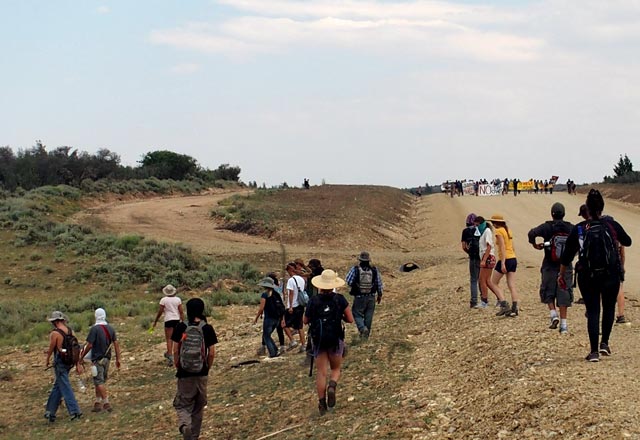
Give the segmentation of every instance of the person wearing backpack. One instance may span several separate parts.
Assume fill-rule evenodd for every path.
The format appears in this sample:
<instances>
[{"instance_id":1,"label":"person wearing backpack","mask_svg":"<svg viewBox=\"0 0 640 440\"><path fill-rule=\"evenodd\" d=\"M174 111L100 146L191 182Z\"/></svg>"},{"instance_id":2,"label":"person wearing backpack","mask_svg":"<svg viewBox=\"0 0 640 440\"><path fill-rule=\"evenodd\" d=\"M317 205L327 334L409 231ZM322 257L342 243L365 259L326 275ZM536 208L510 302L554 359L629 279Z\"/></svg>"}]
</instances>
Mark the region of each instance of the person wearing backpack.
<instances>
[{"instance_id":1,"label":"person wearing backpack","mask_svg":"<svg viewBox=\"0 0 640 440\"><path fill-rule=\"evenodd\" d=\"M579 287L585 302L587 317L587 327L590 345L590 351L585 359L590 362L598 362L601 354L605 356L611 355L609 340L615 317L615 307L620 284L621 269L618 246L630 246L632 242L631 238L619 223L610 218L603 218L604 201L599 191L591 188L587 197L586 202L590 218L575 225L568 236L564 252L561 258L561 265L558 277L559 286L566 289L565 274L571 266L574 257L578 252L577 278ZM600 309L602 304L601 340L599 345Z\"/></svg>"},{"instance_id":2,"label":"person wearing backpack","mask_svg":"<svg viewBox=\"0 0 640 440\"><path fill-rule=\"evenodd\" d=\"M351 289L350 294L354 296L353 307L353 315L361 338L367 339L370 335L376 303L380 304L383 292L383 285L381 276L379 271L376 267L371 265L369 252L362 251L359 256L359 265L353 266L349 271L345 279Z\"/></svg>"},{"instance_id":3,"label":"person wearing backpack","mask_svg":"<svg viewBox=\"0 0 640 440\"><path fill-rule=\"evenodd\" d=\"M475 221L477 216L473 213L470 213L466 218L466 226L462 232L461 242L462 250L469 255L470 292L470 308L479 308L478 299L479 278L480 268L480 253L479 242L480 234L476 235L476 230Z\"/></svg>"},{"instance_id":4,"label":"person wearing backpack","mask_svg":"<svg viewBox=\"0 0 640 440\"><path fill-rule=\"evenodd\" d=\"M289 350L299 346L299 351L304 353L305 347L305 337L303 325L303 318L305 306L302 302L302 298L304 297L305 281L298 273L298 269L295 262L291 262L287 264L286 269L289 278L286 284L286 289L284 297L284 301L286 310L284 315L285 321L285 332L290 340ZM300 343L293 340L293 336L296 332L299 336Z\"/></svg>"},{"instance_id":5,"label":"person wearing backpack","mask_svg":"<svg viewBox=\"0 0 640 440\"><path fill-rule=\"evenodd\" d=\"M90 351L91 355L90 359L92 364L91 370L95 391L95 400L92 412L112 411L112 407L109 401L106 385L112 353L112 347L115 351L116 359L116 366L119 370L121 366L121 357L120 348L115 329L106 322L106 310L99 308L94 311L95 320L95 324L92 326L86 339L86 343L80 355L80 359L84 359L85 355Z\"/></svg>"},{"instance_id":6,"label":"person wearing backpack","mask_svg":"<svg viewBox=\"0 0 640 440\"><path fill-rule=\"evenodd\" d=\"M341 374L341 365L345 349L343 321L349 323L353 323L354 319L348 302L344 296L333 291L346 283L333 270L327 269L320 275L313 277L311 281L313 285L319 289L319 294L312 297L306 310L303 323L310 325L309 331L312 342L314 359L316 364L316 388L318 396L318 407L321 415L335 406L337 385ZM327 373L330 369L328 382Z\"/></svg>"},{"instance_id":7,"label":"person wearing backpack","mask_svg":"<svg viewBox=\"0 0 640 440\"><path fill-rule=\"evenodd\" d=\"M67 321L62 312L58 311L54 311L48 319L53 328L49 335L49 346L46 356L46 369L53 367L55 380L47 401L44 417L52 424L56 419L56 413L62 399L63 399L71 420L76 420L82 416L82 414L72 388L69 378L69 371L75 366L77 371L81 371L78 363L81 358L77 355L74 363L72 352L74 351L73 340L77 343L72 331L67 325ZM51 359L53 355L53 365L51 365Z\"/></svg>"},{"instance_id":8,"label":"person wearing backpack","mask_svg":"<svg viewBox=\"0 0 640 440\"><path fill-rule=\"evenodd\" d=\"M212 326L208 324L204 311L205 305L201 298L193 298L186 302L187 322L182 322L178 324L172 336L174 343L174 363L177 370L177 389L173 404L177 414L179 430L185 440L197 440L200 435L204 409L207 404L207 390L208 374L215 357L215 346L218 342L217 336Z\"/></svg>"},{"instance_id":9,"label":"person wearing backpack","mask_svg":"<svg viewBox=\"0 0 640 440\"><path fill-rule=\"evenodd\" d=\"M274 330L278 327L285 312L284 304L280 295L276 291L276 286L272 278L266 276L257 284L266 289L262 294L258 311L254 320L255 325L259 318L263 316L263 326L262 341L271 358L277 357L280 353L271 336Z\"/></svg>"},{"instance_id":10,"label":"person wearing backpack","mask_svg":"<svg viewBox=\"0 0 640 440\"><path fill-rule=\"evenodd\" d=\"M565 216L565 208L561 203L555 202L551 208L552 220L541 224L529 231L528 236L529 243L537 250L544 250L544 256L540 270L541 274L540 297L542 303L547 304L550 314L550 329L555 329L559 327L560 334L568 334L567 315L568 307L571 307L573 301L572 282L573 272L570 268L563 273L566 289L560 288L557 282L560 266L561 257L569 234L573 226L572 224L563 220ZM542 243L535 243L538 237L542 238ZM559 309L559 316L555 306Z\"/></svg>"}]
</instances>

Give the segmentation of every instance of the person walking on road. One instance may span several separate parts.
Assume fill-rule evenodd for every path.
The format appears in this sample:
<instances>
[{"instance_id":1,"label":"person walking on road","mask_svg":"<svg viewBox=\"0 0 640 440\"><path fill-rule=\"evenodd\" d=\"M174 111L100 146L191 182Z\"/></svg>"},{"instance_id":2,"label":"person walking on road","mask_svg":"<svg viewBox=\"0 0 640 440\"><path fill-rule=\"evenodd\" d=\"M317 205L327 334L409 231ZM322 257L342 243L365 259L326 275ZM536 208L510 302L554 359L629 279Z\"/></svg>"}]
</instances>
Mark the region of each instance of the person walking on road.
<instances>
[{"instance_id":1,"label":"person walking on road","mask_svg":"<svg viewBox=\"0 0 640 440\"><path fill-rule=\"evenodd\" d=\"M466 218L466 226L462 232L461 242L462 250L468 254L469 260L470 292L470 308L478 308L478 292L480 268L480 255L479 240L480 236L475 234L477 231L475 223L476 217L475 213L470 213Z\"/></svg>"},{"instance_id":2,"label":"person walking on road","mask_svg":"<svg viewBox=\"0 0 640 440\"><path fill-rule=\"evenodd\" d=\"M69 372L74 366L68 364L63 361L63 350L68 350L62 347L66 335L72 333L71 329L67 326L67 320L61 311L54 311L48 319L53 328L49 335L49 346L46 356L46 368L53 367L55 381L48 398L44 417L51 423L55 422L56 418L56 413L62 399L64 399L67 410L72 421L80 418L82 414L72 388L69 378ZM51 360L53 354L53 365L50 364ZM77 370L79 369L78 363L75 366Z\"/></svg>"},{"instance_id":3,"label":"person walking on road","mask_svg":"<svg viewBox=\"0 0 640 440\"><path fill-rule=\"evenodd\" d=\"M350 294L354 296L353 307L353 315L361 338L366 339L369 337L372 329L372 323L376 304L380 304L383 293L383 284L380 272L375 266L371 265L370 252L362 251L359 256L359 264L352 267L347 274L346 278L346 282L350 287Z\"/></svg>"},{"instance_id":4,"label":"person walking on road","mask_svg":"<svg viewBox=\"0 0 640 440\"><path fill-rule=\"evenodd\" d=\"M572 224L563 220L565 216L565 207L560 203L554 203L551 208L552 219L530 230L528 234L529 243L536 249L544 251L544 256L540 270L541 274L540 297L542 303L547 304L550 314L550 329L557 329L559 324L561 334L568 334L567 315L568 307L571 307L573 299L572 284L572 268L564 272L564 281L567 289L560 288L557 282L560 266L560 259L568 236L573 226ZM535 243L538 237L542 238L542 243ZM559 309L559 316L555 306Z\"/></svg>"},{"instance_id":5,"label":"person walking on road","mask_svg":"<svg viewBox=\"0 0 640 440\"><path fill-rule=\"evenodd\" d=\"M559 287L566 289L565 273L571 266L576 253L579 253L577 272L578 285L584 299L587 313L587 328L589 336L590 351L585 360L598 363L600 355L609 356L612 352L609 346L609 340L615 317L615 307L620 285L621 265L617 246L631 246L632 240L620 224L611 218L603 218L602 214L605 204L602 196L598 190L590 189L586 202L589 213L589 219L581 222L573 227L567 239L566 246L562 256L558 280ZM599 345L600 329L600 320L601 302L602 306L601 338Z\"/></svg>"},{"instance_id":6,"label":"person walking on road","mask_svg":"<svg viewBox=\"0 0 640 440\"><path fill-rule=\"evenodd\" d=\"M508 227L506 221L502 215L498 214L494 214L490 219L495 229L496 246L498 250L498 258L492 276L492 281L495 286L497 291L501 292L499 284L505 274L508 288L510 292L512 302L510 311L499 310L498 315L514 317L518 316L519 312L518 304L519 300L519 296L516 289L515 280L515 275L517 267L517 259L514 249L512 232Z\"/></svg>"}]
</instances>

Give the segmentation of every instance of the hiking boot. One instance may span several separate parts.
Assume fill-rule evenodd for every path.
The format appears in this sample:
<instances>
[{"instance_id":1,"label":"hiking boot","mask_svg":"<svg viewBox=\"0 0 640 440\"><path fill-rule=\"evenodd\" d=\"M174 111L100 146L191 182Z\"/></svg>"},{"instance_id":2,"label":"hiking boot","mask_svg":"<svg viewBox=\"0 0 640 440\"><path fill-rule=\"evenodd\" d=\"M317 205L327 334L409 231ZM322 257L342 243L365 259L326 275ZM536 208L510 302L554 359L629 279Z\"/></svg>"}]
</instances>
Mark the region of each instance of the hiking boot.
<instances>
[{"instance_id":1,"label":"hiking boot","mask_svg":"<svg viewBox=\"0 0 640 440\"><path fill-rule=\"evenodd\" d=\"M328 409L327 406L327 402L325 398L320 398L322 399L319 399L318 409L321 416L325 414L326 413Z\"/></svg>"},{"instance_id":2,"label":"hiking boot","mask_svg":"<svg viewBox=\"0 0 640 440\"><path fill-rule=\"evenodd\" d=\"M104 403L103 408L104 411L111 412L113 409L109 402L105 402L107 403Z\"/></svg>"},{"instance_id":3,"label":"hiking boot","mask_svg":"<svg viewBox=\"0 0 640 440\"><path fill-rule=\"evenodd\" d=\"M192 440L192 432L191 427L186 425L182 425L179 429L180 433L182 434L183 440Z\"/></svg>"},{"instance_id":4,"label":"hiking boot","mask_svg":"<svg viewBox=\"0 0 640 440\"><path fill-rule=\"evenodd\" d=\"M605 356L609 356L611 355L611 351L610 348L607 343L601 342L599 348L599 353Z\"/></svg>"},{"instance_id":5,"label":"hiking boot","mask_svg":"<svg viewBox=\"0 0 640 440\"><path fill-rule=\"evenodd\" d=\"M496 314L496 316L507 316L511 312L511 308L508 302L506 301L502 301L501 303L500 301L500 306L499 310Z\"/></svg>"},{"instance_id":6,"label":"hiking boot","mask_svg":"<svg viewBox=\"0 0 640 440\"><path fill-rule=\"evenodd\" d=\"M632 322L623 315L621 315L616 318L615 324L629 324Z\"/></svg>"},{"instance_id":7,"label":"hiking boot","mask_svg":"<svg viewBox=\"0 0 640 440\"><path fill-rule=\"evenodd\" d=\"M293 341L288 345L287 349L288 351L292 350L298 346L299 345L297 341Z\"/></svg>"},{"instance_id":8,"label":"hiking boot","mask_svg":"<svg viewBox=\"0 0 640 440\"><path fill-rule=\"evenodd\" d=\"M592 352L584 359L590 362L599 362L599 353L597 352Z\"/></svg>"},{"instance_id":9,"label":"hiking boot","mask_svg":"<svg viewBox=\"0 0 640 440\"><path fill-rule=\"evenodd\" d=\"M259 356L264 356L266 353L266 348L265 346L261 346L257 351L256 355L257 354Z\"/></svg>"},{"instance_id":10,"label":"hiking boot","mask_svg":"<svg viewBox=\"0 0 640 440\"><path fill-rule=\"evenodd\" d=\"M560 322L560 320L558 316L557 315L551 318L550 317L550 322L549 329L556 329L558 326Z\"/></svg>"},{"instance_id":11,"label":"hiking boot","mask_svg":"<svg viewBox=\"0 0 640 440\"><path fill-rule=\"evenodd\" d=\"M517 317L519 313L519 309L517 304L518 303L514 302L511 307L511 309L506 315L506 316L513 317Z\"/></svg>"},{"instance_id":12,"label":"hiking boot","mask_svg":"<svg viewBox=\"0 0 640 440\"><path fill-rule=\"evenodd\" d=\"M92 412L101 412L103 407L101 402L95 402L93 407L91 411Z\"/></svg>"},{"instance_id":13,"label":"hiking boot","mask_svg":"<svg viewBox=\"0 0 640 440\"><path fill-rule=\"evenodd\" d=\"M335 381L331 380L330 379L329 384L327 390L327 404L329 408L333 408L335 406L336 400L336 390L337 384Z\"/></svg>"},{"instance_id":14,"label":"hiking boot","mask_svg":"<svg viewBox=\"0 0 640 440\"><path fill-rule=\"evenodd\" d=\"M566 325L561 325L559 331L561 335L567 335L568 333L568 326Z\"/></svg>"}]
</instances>

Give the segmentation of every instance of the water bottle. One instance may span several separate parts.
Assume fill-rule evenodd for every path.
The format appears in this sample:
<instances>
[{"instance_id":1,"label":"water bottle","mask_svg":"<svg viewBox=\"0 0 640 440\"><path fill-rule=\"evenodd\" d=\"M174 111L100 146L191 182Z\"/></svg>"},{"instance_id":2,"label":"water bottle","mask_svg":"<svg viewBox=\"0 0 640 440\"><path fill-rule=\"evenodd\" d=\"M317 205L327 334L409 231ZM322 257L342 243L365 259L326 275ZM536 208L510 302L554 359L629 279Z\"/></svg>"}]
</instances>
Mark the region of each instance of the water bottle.
<instances>
[{"instance_id":1,"label":"water bottle","mask_svg":"<svg viewBox=\"0 0 640 440\"><path fill-rule=\"evenodd\" d=\"M86 386L82 378L78 378L78 382L79 390L84 393L85 391L86 393Z\"/></svg>"}]
</instances>

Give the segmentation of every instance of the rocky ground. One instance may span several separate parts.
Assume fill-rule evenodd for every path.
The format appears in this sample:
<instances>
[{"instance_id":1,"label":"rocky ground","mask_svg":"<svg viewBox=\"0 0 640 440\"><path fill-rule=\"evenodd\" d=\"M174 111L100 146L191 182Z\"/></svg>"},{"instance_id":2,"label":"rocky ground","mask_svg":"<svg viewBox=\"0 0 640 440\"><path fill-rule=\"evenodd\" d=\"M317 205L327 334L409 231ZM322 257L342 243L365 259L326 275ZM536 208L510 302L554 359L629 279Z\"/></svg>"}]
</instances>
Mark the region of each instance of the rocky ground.
<instances>
[{"instance_id":1,"label":"rocky ground","mask_svg":"<svg viewBox=\"0 0 640 440\"><path fill-rule=\"evenodd\" d=\"M526 231L547 219L552 202L562 201L567 208L567 220L574 221L584 195L528 195L482 198L466 196L452 199L442 194L419 198L400 197L388 209L402 211L397 223L362 223L341 211L341 224L326 228L326 236L332 236L331 246L302 240L286 247L291 257L320 258L326 266L344 275L362 247L367 247L386 284L383 302L377 309L372 337L364 344L357 339L354 328L348 329L349 353L346 357L335 410L323 417L317 416L313 383L306 368L299 365L304 355L292 353L271 362L255 356L261 330L252 324L254 308L235 306L215 310L212 321L220 337L216 365L210 376L208 406L202 439L258 439L284 429L276 438L354 438L443 439L640 438L638 365L640 317L638 300L637 247L628 248L627 314L633 324L615 327L611 340L612 356L594 364L584 361L588 346L583 306L575 305L569 315L570 335L564 336L548 328L548 313L538 300L540 253L527 244ZM5 349L0 359L5 374L0 382L0 433L3 438L79 438L97 434L105 438L178 438L171 402L175 383L170 369L162 364L162 336L144 332L134 318L117 323L125 350L125 366L112 377L113 414L90 415L91 395L79 393L87 417L75 425L61 417L54 427L47 427L41 413L51 378L42 370L41 347ZM110 206L95 214L106 228L180 240L203 252L249 259L265 270L280 267L279 242L216 230L207 215L219 194L192 198L167 198ZM517 286L522 296L521 315L515 318L496 318L493 309L469 310L467 262L458 242L466 214L471 211L490 217L495 211L504 214L514 232L519 261ZM607 201L606 210L624 225L632 238L640 238L640 211L635 205ZM340 247L340 234L362 235L362 246L344 238L348 246ZM422 269L404 274L397 269L405 262L416 262ZM340 199L341 187L333 187L334 197ZM249 359L261 362L240 365ZM376 203L377 197L361 203ZM326 207L336 206L333 199Z\"/></svg>"}]
</instances>

